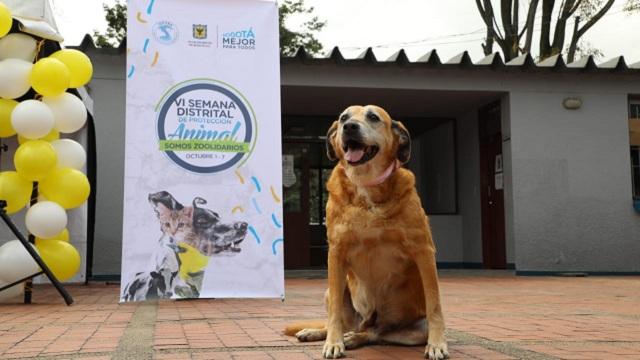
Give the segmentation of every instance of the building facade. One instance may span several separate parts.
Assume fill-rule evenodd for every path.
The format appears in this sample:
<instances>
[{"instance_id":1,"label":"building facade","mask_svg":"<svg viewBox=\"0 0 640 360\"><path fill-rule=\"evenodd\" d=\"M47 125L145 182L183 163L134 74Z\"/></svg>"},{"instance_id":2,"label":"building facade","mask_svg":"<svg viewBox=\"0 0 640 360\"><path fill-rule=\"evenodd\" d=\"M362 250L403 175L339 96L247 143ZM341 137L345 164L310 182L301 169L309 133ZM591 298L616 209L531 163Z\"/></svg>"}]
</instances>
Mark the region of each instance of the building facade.
<instances>
[{"instance_id":1,"label":"building facade","mask_svg":"<svg viewBox=\"0 0 640 360\"><path fill-rule=\"evenodd\" d=\"M519 275L570 272L640 274L640 188L640 64L627 65L622 57L597 65L591 57L567 65L557 56L536 64L527 54L506 64L495 54L473 63L466 52L444 63L434 51L411 62L402 51L381 62L370 49L355 59L345 59L337 48L326 58L310 58L301 49L296 56L281 60L281 76L286 268L315 268L326 266L324 207L327 195L324 185L333 165L326 157L324 139L327 128L342 110L351 104L378 104L387 110L395 119L403 122L412 134L412 158L407 166L417 175L417 187L432 225L440 267L514 268ZM89 250L92 255L89 274L94 278L117 277L120 271L124 145L125 62L126 44L117 49L96 49L88 37L79 47L90 56L95 66L94 78L87 88L94 101L97 167L95 229Z\"/></svg>"}]
</instances>

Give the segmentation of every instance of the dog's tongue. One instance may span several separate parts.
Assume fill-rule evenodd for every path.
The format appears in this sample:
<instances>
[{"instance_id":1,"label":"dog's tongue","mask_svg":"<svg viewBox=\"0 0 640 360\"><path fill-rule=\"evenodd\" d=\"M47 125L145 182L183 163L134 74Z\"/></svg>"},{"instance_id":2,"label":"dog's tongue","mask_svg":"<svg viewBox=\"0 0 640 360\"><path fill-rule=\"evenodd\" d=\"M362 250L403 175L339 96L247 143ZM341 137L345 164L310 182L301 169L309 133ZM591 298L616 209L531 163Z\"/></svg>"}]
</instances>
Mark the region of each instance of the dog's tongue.
<instances>
[{"instance_id":1,"label":"dog's tongue","mask_svg":"<svg viewBox=\"0 0 640 360\"><path fill-rule=\"evenodd\" d=\"M349 148L346 153L345 156L346 160L350 162L357 162L362 158L364 154L364 150L362 149L355 149Z\"/></svg>"}]
</instances>

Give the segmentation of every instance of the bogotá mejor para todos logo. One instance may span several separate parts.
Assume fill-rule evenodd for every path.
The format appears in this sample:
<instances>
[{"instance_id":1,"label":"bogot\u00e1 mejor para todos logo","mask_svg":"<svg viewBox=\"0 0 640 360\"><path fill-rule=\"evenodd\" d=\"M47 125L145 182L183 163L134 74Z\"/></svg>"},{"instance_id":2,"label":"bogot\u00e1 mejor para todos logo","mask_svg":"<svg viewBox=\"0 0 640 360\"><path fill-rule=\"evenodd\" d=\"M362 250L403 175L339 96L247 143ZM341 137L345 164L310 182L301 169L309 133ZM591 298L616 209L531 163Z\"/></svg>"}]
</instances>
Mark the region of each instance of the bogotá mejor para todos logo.
<instances>
[{"instance_id":1,"label":"bogot\u00e1 mejor para todos logo","mask_svg":"<svg viewBox=\"0 0 640 360\"><path fill-rule=\"evenodd\" d=\"M157 130L160 149L175 163L188 171L204 174L212 174L227 170L246 161L254 146L257 132L253 110L247 100L236 90L227 84L213 80L203 80L199 79L179 84L170 89L161 100L157 107Z\"/></svg>"}]
</instances>

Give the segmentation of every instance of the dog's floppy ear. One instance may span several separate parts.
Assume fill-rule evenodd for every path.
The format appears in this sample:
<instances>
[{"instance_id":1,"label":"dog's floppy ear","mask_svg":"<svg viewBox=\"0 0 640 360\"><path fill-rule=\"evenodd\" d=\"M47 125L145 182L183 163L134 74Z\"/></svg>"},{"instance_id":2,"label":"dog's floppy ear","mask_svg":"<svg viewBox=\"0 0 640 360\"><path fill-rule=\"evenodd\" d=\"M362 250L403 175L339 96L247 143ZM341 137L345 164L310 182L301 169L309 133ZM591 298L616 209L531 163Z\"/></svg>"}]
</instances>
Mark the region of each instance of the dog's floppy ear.
<instances>
[{"instance_id":1,"label":"dog's floppy ear","mask_svg":"<svg viewBox=\"0 0 640 360\"><path fill-rule=\"evenodd\" d=\"M409 161L411 153L411 141L410 134L404 126L400 121L392 120L392 130L397 138L398 140L397 159L403 164Z\"/></svg>"},{"instance_id":2,"label":"dog's floppy ear","mask_svg":"<svg viewBox=\"0 0 640 360\"><path fill-rule=\"evenodd\" d=\"M338 121L334 121L332 125L329 129L326 136L326 144L327 156L329 160L333 161L337 161L338 159L336 155L334 147L334 143L338 127Z\"/></svg>"}]
</instances>

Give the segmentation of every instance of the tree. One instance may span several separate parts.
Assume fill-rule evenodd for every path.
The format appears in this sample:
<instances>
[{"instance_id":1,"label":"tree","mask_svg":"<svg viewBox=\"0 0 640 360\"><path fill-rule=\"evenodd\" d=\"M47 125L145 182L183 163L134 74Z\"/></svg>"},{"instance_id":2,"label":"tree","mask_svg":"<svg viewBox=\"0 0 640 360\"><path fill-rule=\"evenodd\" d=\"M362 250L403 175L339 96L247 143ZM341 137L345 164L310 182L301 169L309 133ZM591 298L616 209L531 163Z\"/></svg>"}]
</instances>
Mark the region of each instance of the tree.
<instances>
[{"instance_id":1,"label":"tree","mask_svg":"<svg viewBox=\"0 0 640 360\"><path fill-rule=\"evenodd\" d=\"M300 32L292 30L286 26L287 20L296 15L307 15L313 12L313 7L304 7L304 0L284 0L279 7L280 51L282 55L289 56L293 55L300 46L304 46L307 53L314 55L319 54L323 49L322 45L315 36L327 23L320 20L315 16L302 24ZM108 26L105 34L94 30L94 41L98 47L114 47L119 45L126 35L127 11L126 3L121 3L117 0L113 6L103 5Z\"/></svg>"},{"instance_id":2,"label":"tree","mask_svg":"<svg viewBox=\"0 0 640 360\"><path fill-rule=\"evenodd\" d=\"M584 34L608 12L615 0L561 0L558 7L556 0L530 0L526 8L527 14L525 23L520 30L520 7L519 0L499 0L502 31L498 24L491 0L476 0L477 7L487 29L485 42L482 46L485 54L492 54L494 40L500 47L507 62L523 53L531 53L533 34L535 29L539 4L541 3L540 34L538 49L539 60L543 60L551 56L561 53L565 46L568 21L574 16L574 25L567 49L567 56L568 62L572 62L578 52L580 40ZM639 2L640 0L627 0L631 2Z\"/></svg>"},{"instance_id":3,"label":"tree","mask_svg":"<svg viewBox=\"0 0 640 360\"><path fill-rule=\"evenodd\" d=\"M628 0L626 4L625 5L624 10L630 13L633 12L640 12L640 0Z\"/></svg>"},{"instance_id":4,"label":"tree","mask_svg":"<svg viewBox=\"0 0 640 360\"><path fill-rule=\"evenodd\" d=\"M317 16L312 17L310 20L302 24L302 28L300 32L293 31L286 27L286 22L292 15L301 14L312 14L314 7L305 8L304 4L304 0L284 0L279 7L279 23L280 45L280 51L282 55L289 56L293 55L300 46L303 46L308 53L314 55L320 53L323 49L322 45L315 36L326 24L325 20L320 22Z\"/></svg>"},{"instance_id":5,"label":"tree","mask_svg":"<svg viewBox=\"0 0 640 360\"><path fill-rule=\"evenodd\" d=\"M127 7L126 3L122 4L120 0L116 0L116 3L111 7L103 3L103 8L105 12L105 18L107 22L107 28L106 33L102 34L96 30L94 30L93 36L95 44L99 47L112 48L118 46L126 36L127 16Z\"/></svg>"},{"instance_id":6,"label":"tree","mask_svg":"<svg viewBox=\"0 0 640 360\"><path fill-rule=\"evenodd\" d=\"M582 40L581 39L575 47L575 55L577 59L579 59L588 56L592 56L597 59L602 59L606 55L602 51L592 46L590 42ZM566 53L569 53L569 46L567 46L565 50Z\"/></svg>"}]
</instances>

